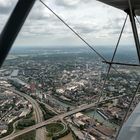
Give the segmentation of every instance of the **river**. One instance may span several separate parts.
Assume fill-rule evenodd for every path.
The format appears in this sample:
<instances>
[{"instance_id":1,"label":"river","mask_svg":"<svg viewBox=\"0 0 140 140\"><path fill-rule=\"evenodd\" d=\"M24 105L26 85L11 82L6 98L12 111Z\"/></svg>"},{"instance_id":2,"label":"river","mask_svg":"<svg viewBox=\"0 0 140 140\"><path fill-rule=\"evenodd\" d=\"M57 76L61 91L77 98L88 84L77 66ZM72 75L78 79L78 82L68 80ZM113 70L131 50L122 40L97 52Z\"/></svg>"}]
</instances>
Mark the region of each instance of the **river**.
<instances>
[{"instance_id":1,"label":"river","mask_svg":"<svg viewBox=\"0 0 140 140\"><path fill-rule=\"evenodd\" d=\"M84 112L84 114L90 117L91 117L95 116L93 117L98 120L98 121L102 123L106 126L112 128L116 128L120 127L116 124L112 123L107 120L104 119L99 113L94 111L95 110L92 110Z\"/></svg>"}]
</instances>

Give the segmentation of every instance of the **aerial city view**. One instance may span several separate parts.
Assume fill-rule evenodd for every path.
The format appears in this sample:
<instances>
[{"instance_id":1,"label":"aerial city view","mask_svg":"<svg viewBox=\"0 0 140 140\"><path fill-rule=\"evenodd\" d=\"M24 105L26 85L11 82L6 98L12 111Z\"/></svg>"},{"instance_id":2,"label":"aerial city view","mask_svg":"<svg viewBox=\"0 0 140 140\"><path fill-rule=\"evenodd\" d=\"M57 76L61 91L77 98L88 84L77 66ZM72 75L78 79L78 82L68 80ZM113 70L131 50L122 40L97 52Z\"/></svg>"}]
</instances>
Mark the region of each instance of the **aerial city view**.
<instances>
[{"instance_id":1,"label":"aerial city view","mask_svg":"<svg viewBox=\"0 0 140 140\"><path fill-rule=\"evenodd\" d=\"M140 115L140 64L140 45L139 41L140 19L140 2L136 0L133 1L129 0L109 0L88 1L86 0L60 0L44 1L40 0L35 2L35 0L14 0L0 0L0 18L3 19L0 23L0 115L0 140L139 140Z\"/></svg>"},{"instance_id":2,"label":"aerial city view","mask_svg":"<svg viewBox=\"0 0 140 140\"><path fill-rule=\"evenodd\" d=\"M35 134L35 129L22 136L28 137L33 140L37 137L41 137L42 140L54 138L67 139L71 140L75 138L82 139L86 139L86 137L90 139L99 139L104 140L115 137L116 133L120 126L128 107L132 97L132 95L140 77L140 72L139 67L131 67L121 66L117 67L118 73L112 69L103 91L103 95L100 100L100 104L95 112L95 105L98 99L103 82L105 78L107 66L95 55L86 49L78 48L70 48L66 49L62 48L52 49L25 49L28 51L23 51L23 49L13 50L5 62L0 71L1 80L0 81L1 92L0 96L1 108L0 116L1 120L1 137L8 135L14 136L14 132L21 132L18 130L23 130L42 121L48 120L45 127L37 129ZM133 63L136 57L132 58L119 54L118 60L125 58L129 63ZM140 98L139 92L138 92L129 113L133 110L138 103ZM106 51L105 55L109 58L110 52ZM21 136L18 137L14 140L21 139ZM127 54L132 53L128 51Z\"/></svg>"}]
</instances>

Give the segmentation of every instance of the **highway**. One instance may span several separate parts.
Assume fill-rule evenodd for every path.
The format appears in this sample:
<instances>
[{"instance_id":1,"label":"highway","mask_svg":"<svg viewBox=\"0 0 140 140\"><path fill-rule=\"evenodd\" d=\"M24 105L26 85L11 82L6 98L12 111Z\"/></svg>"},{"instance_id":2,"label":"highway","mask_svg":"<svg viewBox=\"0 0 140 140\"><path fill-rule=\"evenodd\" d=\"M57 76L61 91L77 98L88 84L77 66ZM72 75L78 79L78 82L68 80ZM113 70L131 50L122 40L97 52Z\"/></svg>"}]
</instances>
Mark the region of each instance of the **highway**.
<instances>
[{"instance_id":1,"label":"highway","mask_svg":"<svg viewBox=\"0 0 140 140\"><path fill-rule=\"evenodd\" d=\"M58 112L53 108L49 105L38 100L37 101L42 104L49 110L55 114L58 114Z\"/></svg>"},{"instance_id":2,"label":"highway","mask_svg":"<svg viewBox=\"0 0 140 140\"><path fill-rule=\"evenodd\" d=\"M97 102L89 104L85 104L81 106L77 107L77 108L63 114L61 114L57 115L52 118L42 122L40 122L37 124L32 126L20 131L9 136L7 136L3 138L0 139L1 140L12 140L13 138L17 138L16 137L24 134L37 129L42 127L50 123L55 121L64 119L65 117L70 116L78 112L85 111L83 110L89 109L95 107L95 106ZM127 96L125 95L121 95L119 96L110 98L106 100L99 102L101 103L111 100L123 97L123 96ZM39 138L38 140L40 140Z\"/></svg>"},{"instance_id":3,"label":"highway","mask_svg":"<svg viewBox=\"0 0 140 140\"><path fill-rule=\"evenodd\" d=\"M36 123L39 123L43 121L44 119L43 118L43 114L40 108L38 103L32 98L29 96L30 98L30 100L32 104L34 107L33 106L35 113ZM41 128L36 130L36 140L46 140L46 128L44 127Z\"/></svg>"},{"instance_id":4,"label":"highway","mask_svg":"<svg viewBox=\"0 0 140 140\"><path fill-rule=\"evenodd\" d=\"M20 92L14 89L4 88L6 87L0 87L5 90L9 90L16 94L17 94L22 97L26 98L26 100L27 100L32 104L35 114L36 123L39 123L43 121L43 115L41 110L38 104L33 98L26 94L22 92ZM36 140L46 140L46 129L47 128L43 127L39 129L37 129L36 134ZM12 136L10 135L9 135L10 137Z\"/></svg>"}]
</instances>

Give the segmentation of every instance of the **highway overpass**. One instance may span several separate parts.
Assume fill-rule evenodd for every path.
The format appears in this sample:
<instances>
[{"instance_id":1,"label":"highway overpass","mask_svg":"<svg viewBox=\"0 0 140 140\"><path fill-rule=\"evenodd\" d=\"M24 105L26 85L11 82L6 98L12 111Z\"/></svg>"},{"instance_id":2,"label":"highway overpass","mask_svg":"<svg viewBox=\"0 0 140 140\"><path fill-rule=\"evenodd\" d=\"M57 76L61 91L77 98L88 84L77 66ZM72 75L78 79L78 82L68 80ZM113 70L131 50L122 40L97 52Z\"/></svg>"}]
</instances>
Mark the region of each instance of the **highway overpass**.
<instances>
[{"instance_id":1,"label":"highway overpass","mask_svg":"<svg viewBox=\"0 0 140 140\"><path fill-rule=\"evenodd\" d=\"M64 119L65 117L70 116L78 112L79 112L95 107L95 106L97 102L89 104L85 104L82 106L77 107L77 108L65 113L57 115L52 118L42 122L40 122L37 124L32 126L20 131L13 134L12 134L0 139L1 140L11 140L19 136L32 131L40 128L50 123L55 121ZM128 95L120 95L120 96L109 98L103 101L100 101L100 103L103 103L107 101L119 98L123 98L121 97L126 96ZM8 90L12 90L10 91L17 92L17 93L24 94L20 92L12 89L6 89Z\"/></svg>"}]
</instances>

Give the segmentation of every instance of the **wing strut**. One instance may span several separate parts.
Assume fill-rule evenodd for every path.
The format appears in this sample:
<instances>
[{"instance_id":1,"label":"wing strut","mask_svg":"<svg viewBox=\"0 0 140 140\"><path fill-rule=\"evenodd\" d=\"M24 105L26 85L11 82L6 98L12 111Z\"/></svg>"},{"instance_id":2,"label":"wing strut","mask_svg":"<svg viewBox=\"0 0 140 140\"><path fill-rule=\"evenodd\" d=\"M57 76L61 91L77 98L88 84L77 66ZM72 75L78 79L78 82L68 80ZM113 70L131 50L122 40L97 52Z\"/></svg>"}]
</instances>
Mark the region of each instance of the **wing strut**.
<instances>
[{"instance_id":1,"label":"wing strut","mask_svg":"<svg viewBox=\"0 0 140 140\"><path fill-rule=\"evenodd\" d=\"M27 17L30 11L36 0L18 0L18 1L12 13L3 30L0 35L0 67L1 67L12 46L12 45L14 42L19 32Z\"/></svg>"},{"instance_id":2,"label":"wing strut","mask_svg":"<svg viewBox=\"0 0 140 140\"><path fill-rule=\"evenodd\" d=\"M134 8L133 10L131 0L128 0L129 5L129 9L125 11L128 13L130 19L133 32L133 34L134 38L137 51L139 62L140 64L140 43L138 33L136 24L135 20L134 16L135 18Z\"/></svg>"}]
</instances>

